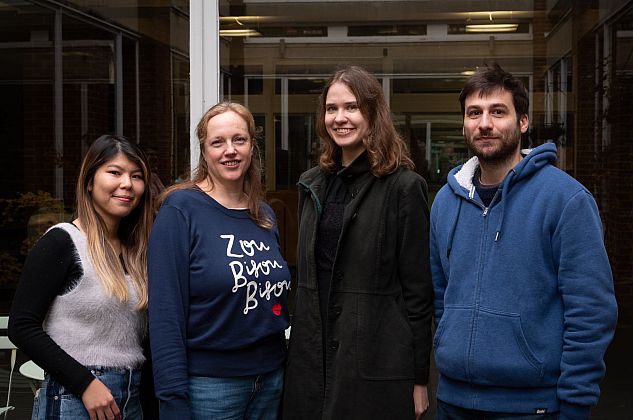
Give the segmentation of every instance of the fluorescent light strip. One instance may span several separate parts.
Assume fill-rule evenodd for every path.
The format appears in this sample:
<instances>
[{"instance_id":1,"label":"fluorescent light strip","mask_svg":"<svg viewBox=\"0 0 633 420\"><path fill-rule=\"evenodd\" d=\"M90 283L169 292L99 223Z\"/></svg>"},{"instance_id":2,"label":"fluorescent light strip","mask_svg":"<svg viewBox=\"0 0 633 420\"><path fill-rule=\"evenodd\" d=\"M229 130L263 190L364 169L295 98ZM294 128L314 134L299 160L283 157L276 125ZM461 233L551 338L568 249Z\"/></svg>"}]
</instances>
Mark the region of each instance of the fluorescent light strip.
<instances>
[{"instance_id":1,"label":"fluorescent light strip","mask_svg":"<svg viewBox=\"0 0 633 420\"><path fill-rule=\"evenodd\" d=\"M253 37L262 36L262 34L256 30L252 29L227 29L219 31L220 36L237 37Z\"/></svg>"},{"instance_id":2,"label":"fluorescent light strip","mask_svg":"<svg viewBox=\"0 0 633 420\"><path fill-rule=\"evenodd\" d=\"M516 32L517 28L518 28L518 24L474 24L472 25L466 25L466 32L469 33L494 32Z\"/></svg>"}]
</instances>

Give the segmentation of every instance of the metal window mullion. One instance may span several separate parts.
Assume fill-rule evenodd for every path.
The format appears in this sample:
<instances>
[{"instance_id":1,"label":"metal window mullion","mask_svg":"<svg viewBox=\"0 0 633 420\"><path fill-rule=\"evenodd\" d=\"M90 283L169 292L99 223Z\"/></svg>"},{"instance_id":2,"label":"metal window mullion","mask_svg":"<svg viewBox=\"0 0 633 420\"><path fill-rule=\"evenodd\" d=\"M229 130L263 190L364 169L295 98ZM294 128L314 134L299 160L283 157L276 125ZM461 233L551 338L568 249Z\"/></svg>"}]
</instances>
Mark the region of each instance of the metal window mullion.
<instances>
[{"instance_id":1,"label":"metal window mullion","mask_svg":"<svg viewBox=\"0 0 633 420\"><path fill-rule=\"evenodd\" d=\"M288 101L288 77L282 77L281 80L281 149L287 151L289 147L288 132L289 132Z\"/></svg>"},{"instance_id":2,"label":"metal window mullion","mask_svg":"<svg viewBox=\"0 0 633 420\"><path fill-rule=\"evenodd\" d=\"M607 117L609 112L612 77L612 61L613 57L612 52L612 42L611 25L604 25L603 32L603 54L602 63L604 67L603 78L602 116L602 131L601 152L610 144L611 134L611 126L608 118Z\"/></svg>"},{"instance_id":3,"label":"metal window mullion","mask_svg":"<svg viewBox=\"0 0 633 420\"><path fill-rule=\"evenodd\" d=\"M432 153L431 155L432 137L432 124L430 121L426 122L426 145L425 156L429 166L429 170L430 172L430 168Z\"/></svg>"},{"instance_id":4,"label":"metal window mullion","mask_svg":"<svg viewBox=\"0 0 633 420\"><path fill-rule=\"evenodd\" d=\"M63 151L64 147L63 136L64 132L63 119L63 108L64 104L63 95L63 72L62 19L63 17L61 9L56 9L54 19L54 109L55 153L54 167L55 177L55 197L60 200L63 200L64 191L63 184Z\"/></svg>"},{"instance_id":5,"label":"metal window mullion","mask_svg":"<svg viewBox=\"0 0 633 420\"><path fill-rule=\"evenodd\" d=\"M139 44L138 40L134 40L135 50L135 110L136 132L136 142L139 143L140 141L140 79L139 50Z\"/></svg>"},{"instance_id":6,"label":"metal window mullion","mask_svg":"<svg viewBox=\"0 0 633 420\"><path fill-rule=\"evenodd\" d=\"M117 32L115 40L115 81L114 79L115 87L115 102L116 134L122 137L123 133L123 74L122 63L123 59L122 48L122 36L121 32Z\"/></svg>"}]
</instances>

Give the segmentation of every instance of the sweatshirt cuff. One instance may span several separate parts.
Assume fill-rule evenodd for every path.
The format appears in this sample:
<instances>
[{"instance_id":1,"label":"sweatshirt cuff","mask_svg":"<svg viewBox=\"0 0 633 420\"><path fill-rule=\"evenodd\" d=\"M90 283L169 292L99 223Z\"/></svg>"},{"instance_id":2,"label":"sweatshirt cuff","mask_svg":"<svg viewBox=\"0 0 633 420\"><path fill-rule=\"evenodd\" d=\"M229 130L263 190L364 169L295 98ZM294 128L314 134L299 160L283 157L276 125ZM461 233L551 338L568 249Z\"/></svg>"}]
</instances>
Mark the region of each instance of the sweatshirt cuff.
<instances>
[{"instance_id":1,"label":"sweatshirt cuff","mask_svg":"<svg viewBox=\"0 0 633 420\"><path fill-rule=\"evenodd\" d=\"M588 420L590 413L590 406L585 406L567 403L562 401L560 403L560 420Z\"/></svg>"},{"instance_id":2,"label":"sweatshirt cuff","mask_svg":"<svg viewBox=\"0 0 633 420\"><path fill-rule=\"evenodd\" d=\"M164 400L159 400L159 414L161 420L187 420L191 418L189 403L188 399L180 398L174 398L176 399Z\"/></svg>"}]
</instances>

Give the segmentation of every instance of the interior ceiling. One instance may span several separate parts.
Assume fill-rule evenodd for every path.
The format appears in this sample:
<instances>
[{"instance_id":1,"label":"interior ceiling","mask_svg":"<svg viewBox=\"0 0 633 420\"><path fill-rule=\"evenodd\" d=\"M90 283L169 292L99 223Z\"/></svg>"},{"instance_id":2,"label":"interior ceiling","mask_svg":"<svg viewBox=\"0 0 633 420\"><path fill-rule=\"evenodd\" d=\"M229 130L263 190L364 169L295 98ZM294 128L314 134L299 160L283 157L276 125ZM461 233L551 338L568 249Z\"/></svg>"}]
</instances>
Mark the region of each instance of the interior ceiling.
<instances>
[{"instance_id":1,"label":"interior ceiling","mask_svg":"<svg viewBox=\"0 0 633 420\"><path fill-rule=\"evenodd\" d=\"M259 17L261 23L267 22L343 24L349 22L459 22L486 21L502 19L506 20L531 20L535 14L533 1L493 1L423 0L421 1L381 1L311 2L244 2L243 6L238 7L220 8L221 12L228 12L225 14Z\"/></svg>"}]
</instances>

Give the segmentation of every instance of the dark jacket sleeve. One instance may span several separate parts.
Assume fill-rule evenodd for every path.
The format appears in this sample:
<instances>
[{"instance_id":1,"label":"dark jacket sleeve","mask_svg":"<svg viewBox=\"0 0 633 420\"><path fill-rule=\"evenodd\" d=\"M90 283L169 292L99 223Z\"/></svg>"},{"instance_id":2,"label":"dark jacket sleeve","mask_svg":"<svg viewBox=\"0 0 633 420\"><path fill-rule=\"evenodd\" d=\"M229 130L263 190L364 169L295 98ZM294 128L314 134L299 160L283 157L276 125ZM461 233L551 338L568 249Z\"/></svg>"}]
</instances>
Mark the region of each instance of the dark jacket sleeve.
<instances>
[{"instance_id":1,"label":"dark jacket sleeve","mask_svg":"<svg viewBox=\"0 0 633 420\"><path fill-rule=\"evenodd\" d=\"M61 229L52 229L37 241L26 259L12 305L8 329L10 340L45 371L66 388L79 397L81 396L94 377L91 372L59 347L43 329L43 322L55 298L67 291L70 285L82 275L82 269L77 259L75 247L68 233Z\"/></svg>"},{"instance_id":2,"label":"dark jacket sleeve","mask_svg":"<svg viewBox=\"0 0 633 420\"><path fill-rule=\"evenodd\" d=\"M425 385L428 381L431 344L431 323L433 308L433 290L431 280L429 257L429 210L427 202L427 188L423 178L403 175L399 196L398 233L399 240L398 247L398 270L405 304L414 339L415 363L415 383Z\"/></svg>"}]
</instances>

